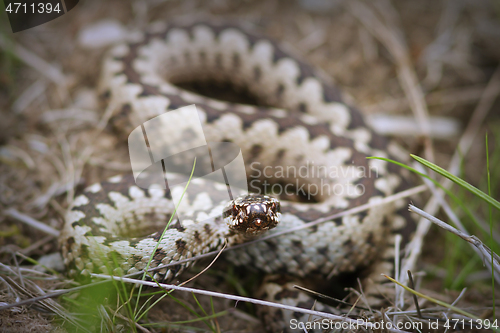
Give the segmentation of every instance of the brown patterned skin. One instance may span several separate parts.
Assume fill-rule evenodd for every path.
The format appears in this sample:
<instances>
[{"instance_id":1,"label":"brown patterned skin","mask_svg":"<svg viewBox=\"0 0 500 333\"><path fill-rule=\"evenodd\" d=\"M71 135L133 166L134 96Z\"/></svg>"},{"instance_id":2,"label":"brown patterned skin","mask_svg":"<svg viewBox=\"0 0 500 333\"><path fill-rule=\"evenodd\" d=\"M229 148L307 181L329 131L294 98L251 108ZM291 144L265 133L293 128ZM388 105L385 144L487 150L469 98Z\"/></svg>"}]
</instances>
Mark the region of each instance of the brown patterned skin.
<instances>
[{"instance_id":1,"label":"brown patterned skin","mask_svg":"<svg viewBox=\"0 0 500 333\"><path fill-rule=\"evenodd\" d=\"M134 37L131 43L114 47L104 61L100 89L114 113L112 124L126 135L134 128L157 115L189 105L196 104L207 142L234 142L240 147L246 166L250 189L260 191L272 189L281 198L291 198L296 201L281 200L281 224L267 234L279 232L368 203L375 205L367 211L328 221L320 225L256 243L252 247L229 252L226 258L238 265L253 266L268 273L277 273L300 277L316 276L323 279L371 265L376 281L381 273L392 273L393 234L406 226L405 219L397 213L394 204L377 205L378 201L402 188L405 184L398 169L383 161L365 159L369 156L389 157L390 144L366 126L359 111L344 101L339 90L322 74L272 41L246 32L237 27L210 23L165 26L158 24L153 26L151 31ZM153 255L151 268L221 248L226 240L231 244L246 241L222 223L222 218L186 225L175 221L166 233L166 239L159 240L160 231L140 238L131 238L122 231L162 230L172 213L169 192L157 189L143 190L134 185L133 177L125 176L92 186L75 199L75 204L68 216L62 239L64 257L71 274L77 275L92 272L108 272L105 261L108 256L118 256L123 264L112 272L118 274L140 271ZM219 101L187 91L175 85L196 80L222 82L247 89L261 106L244 105ZM187 202L224 207L228 203L219 200L217 194L204 192L202 184L192 184L199 187L198 196L186 197ZM189 264L183 264L157 271L155 278L168 282L177 277ZM150 253L159 241L157 253Z\"/></svg>"}]
</instances>

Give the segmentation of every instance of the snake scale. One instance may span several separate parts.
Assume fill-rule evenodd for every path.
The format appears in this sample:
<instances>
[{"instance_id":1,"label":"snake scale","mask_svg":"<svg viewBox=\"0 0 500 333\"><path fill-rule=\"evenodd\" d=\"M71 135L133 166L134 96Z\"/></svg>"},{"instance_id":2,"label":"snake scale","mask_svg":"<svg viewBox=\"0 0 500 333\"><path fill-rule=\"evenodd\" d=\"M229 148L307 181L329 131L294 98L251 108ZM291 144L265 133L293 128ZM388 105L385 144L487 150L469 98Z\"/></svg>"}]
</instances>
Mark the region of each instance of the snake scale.
<instances>
[{"instance_id":1,"label":"snake scale","mask_svg":"<svg viewBox=\"0 0 500 333\"><path fill-rule=\"evenodd\" d=\"M113 112L112 123L124 135L153 117L192 104L196 105L206 139L211 142L233 142L239 146L245 161L250 188L259 191L267 184L277 189L293 189L298 195L277 194L281 199L280 224L266 234L278 233L367 203L374 205L366 211L330 220L318 225L264 240L238 250L226 252L226 259L240 266L251 266L266 273L276 273L298 277L318 276L325 280L339 274L371 266L374 276L391 272L391 264L380 259L393 257L393 233L405 227L405 219L397 214L394 204L377 205L378 201L396 192L404 183L398 168L380 160L368 160L368 156L390 157L390 143L367 127L359 111L348 103L335 86L325 75L304 62L287 49L266 38L249 33L236 26L207 22L190 24L153 24L149 31L131 36L131 42L113 47L104 59L99 89ZM71 276L87 275L91 272L121 274L141 271L150 259L152 268L222 248L223 244L233 245L250 239L232 231L220 216L198 223L191 221L188 225L174 220L161 240L161 234L174 210L170 194L183 189L176 185L167 190L157 187L142 189L136 186L131 175L115 177L90 186L76 196L67 216L61 239L64 261ZM217 100L182 88L182 84L193 81L208 82L215 85L224 83L246 91L255 98L259 106ZM195 178L189 185L195 191L182 199L198 214L204 210L221 210L227 203L215 193L206 192L203 181ZM155 271L154 277L160 281L170 282L177 278L191 263L184 263ZM106 260L119 264L111 268ZM320 189L310 197L311 189ZM267 294L277 294L271 288ZM169 179L182 176L171 174ZM309 200L302 200L304 192ZM157 251L152 252L159 241Z\"/></svg>"}]
</instances>

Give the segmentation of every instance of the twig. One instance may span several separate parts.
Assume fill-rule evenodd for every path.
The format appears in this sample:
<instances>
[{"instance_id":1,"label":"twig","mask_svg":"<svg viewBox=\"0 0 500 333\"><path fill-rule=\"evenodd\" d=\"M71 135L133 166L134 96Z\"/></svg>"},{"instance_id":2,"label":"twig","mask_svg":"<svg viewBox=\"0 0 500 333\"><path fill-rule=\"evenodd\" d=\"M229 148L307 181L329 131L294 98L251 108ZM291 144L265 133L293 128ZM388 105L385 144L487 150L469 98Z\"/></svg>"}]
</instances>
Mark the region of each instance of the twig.
<instances>
[{"instance_id":1,"label":"twig","mask_svg":"<svg viewBox=\"0 0 500 333\"><path fill-rule=\"evenodd\" d=\"M67 313L66 309L52 299L45 298L40 300L42 306L46 309L58 315L64 319L70 322L85 332L89 332L86 328L81 325L78 318L74 317L72 314ZM8 282L14 288L22 294L33 298L37 298L33 296L37 293L46 294L37 284L30 283L30 287L37 291L32 291L20 285L15 281L9 277L5 277L4 281ZM5 307L6 306L1 306L0 310ZM10 303L8 306L10 307Z\"/></svg>"},{"instance_id":2,"label":"twig","mask_svg":"<svg viewBox=\"0 0 500 333\"><path fill-rule=\"evenodd\" d=\"M43 79L39 79L32 84L22 93L20 95L15 101L12 106L12 110L17 114L22 114L31 103L40 96L42 95L47 87L46 81Z\"/></svg>"},{"instance_id":3,"label":"twig","mask_svg":"<svg viewBox=\"0 0 500 333\"><path fill-rule=\"evenodd\" d=\"M386 313L390 315L416 315L418 311L414 310L407 310L405 311L397 310L395 311L387 311ZM468 307L464 307L461 309L468 311L487 311L492 309L492 307L480 306L475 305L475 306ZM442 312L444 310L440 307L428 307L430 308L425 308L421 309L421 313L423 313ZM453 302L452 305L456 305L456 302Z\"/></svg>"},{"instance_id":4,"label":"twig","mask_svg":"<svg viewBox=\"0 0 500 333\"><path fill-rule=\"evenodd\" d=\"M375 324L362 320L357 320L336 315L287 305L276 303L245 297L226 294L203 290L192 288L182 287L174 285L165 284L120 277L101 274L91 274L92 277L115 280L133 284L139 284L151 287L159 287L163 289L184 291L192 293L215 297L228 299L236 301L242 301L265 306L269 306L302 313L313 315L330 319L336 321L345 321L357 326L358 327L363 327L369 329L373 329ZM388 332L400 333L407 332L388 327Z\"/></svg>"},{"instance_id":5,"label":"twig","mask_svg":"<svg viewBox=\"0 0 500 333\"><path fill-rule=\"evenodd\" d=\"M106 280L107 281L101 281L88 284L68 289L65 289L53 292L52 293L34 297L14 303L0 305L0 311L8 309L13 307L17 307L30 304L37 302L40 302L46 299L53 298L75 291L77 291L91 287L101 284L110 282Z\"/></svg>"},{"instance_id":6,"label":"twig","mask_svg":"<svg viewBox=\"0 0 500 333\"><path fill-rule=\"evenodd\" d=\"M467 289L468 288L463 288L461 292L451 305L454 306L458 303L458 301L462 298L465 293ZM447 315L449 315L451 310L448 310L446 314Z\"/></svg>"},{"instance_id":7,"label":"twig","mask_svg":"<svg viewBox=\"0 0 500 333\"><path fill-rule=\"evenodd\" d=\"M418 296L428 300L434 303L454 311L465 316L469 318L478 319L480 319L478 317L463 310L439 300L426 295L416 291L406 286L401 284L387 275L383 274L386 278L394 283L400 284L401 286L410 292Z\"/></svg>"},{"instance_id":8,"label":"twig","mask_svg":"<svg viewBox=\"0 0 500 333\"><path fill-rule=\"evenodd\" d=\"M394 250L395 250L394 255L394 267L395 279L400 282L400 268L401 264L400 251L401 247L402 237L399 233L395 235ZM400 296L404 291L404 289L399 286L400 285L395 284L395 302L398 302L397 301Z\"/></svg>"},{"instance_id":9,"label":"twig","mask_svg":"<svg viewBox=\"0 0 500 333\"><path fill-rule=\"evenodd\" d=\"M337 303L347 306L369 311L369 309L353 304L344 301L340 299L329 296L310 289L297 285L293 285L293 288L309 293L317 297L330 300Z\"/></svg>"},{"instance_id":10,"label":"twig","mask_svg":"<svg viewBox=\"0 0 500 333\"><path fill-rule=\"evenodd\" d=\"M386 25L377 17L372 9L359 0L346 2L353 16L357 18L375 38L377 38L388 50L394 59L397 69L399 81L417 121L421 131L425 138L429 139L430 129L429 116L423 92L413 68L408 49L400 31L395 22L396 21L395 14L389 15L395 11L388 2L377 2L380 8L379 12L385 17ZM433 152L430 140L426 140L426 153L425 155L428 160L433 160Z\"/></svg>"},{"instance_id":11,"label":"twig","mask_svg":"<svg viewBox=\"0 0 500 333\"><path fill-rule=\"evenodd\" d=\"M22 46L11 41L7 42L1 35L0 37L0 47L5 51L12 51L18 58L31 67L43 75L57 85L61 86L67 83L66 77L60 69L41 58L37 55Z\"/></svg>"},{"instance_id":12,"label":"twig","mask_svg":"<svg viewBox=\"0 0 500 333\"><path fill-rule=\"evenodd\" d=\"M41 222L34 219L28 215L21 213L15 209L14 208L10 208L4 211L5 215L9 216L16 219L17 220L33 227L39 230L56 237L59 237L60 233L59 231Z\"/></svg>"},{"instance_id":13,"label":"twig","mask_svg":"<svg viewBox=\"0 0 500 333\"><path fill-rule=\"evenodd\" d=\"M437 25L436 37L434 41L429 44L424 50L421 58L426 66L427 72L426 76L424 80L428 87L434 87L441 81L443 74L443 64L446 63L449 58L456 58L456 54L460 50L452 50L453 42L454 42L453 37L456 38L459 33L456 28L457 22L461 12L465 6L465 2L458 2L448 1L443 3L444 7L441 11L440 19ZM465 57L460 57L463 61ZM467 64L461 64L462 67ZM453 51L455 54L451 55Z\"/></svg>"},{"instance_id":14,"label":"twig","mask_svg":"<svg viewBox=\"0 0 500 333\"><path fill-rule=\"evenodd\" d=\"M482 256L483 263L488 263L490 259L493 255L493 263L494 269L496 273L495 276L496 280L500 283L500 257L495 253L475 236L474 235L470 236L431 215L420 209L410 204L409 206L409 210L416 213L449 232L450 232L460 237L475 246L480 252Z\"/></svg>"},{"instance_id":15,"label":"twig","mask_svg":"<svg viewBox=\"0 0 500 333\"><path fill-rule=\"evenodd\" d=\"M413 295L413 298L414 302L417 312L418 317L421 318L422 318L422 314L421 313L420 308L417 297L414 293ZM411 289L416 290L411 271L408 271L408 276L410 287Z\"/></svg>"},{"instance_id":16,"label":"twig","mask_svg":"<svg viewBox=\"0 0 500 333\"><path fill-rule=\"evenodd\" d=\"M462 156L466 156L478 131L493 103L500 92L500 65L496 70L483 93L463 135L460 140L447 170L451 173L456 175L458 173ZM414 236L408 247L410 253L401 269L405 271L413 269L420 254L424 238L430 227L430 222L425 219L420 219L418 226ZM431 215L436 213L440 206L439 201L434 194L423 209ZM452 183L450 180L446 179L441 182L442 187L449 188ZM443 190L437 190L442 196ZM403 305L403 299L401 298L399 303ZM406 281L400 281L404 284Z\"/></svg>"},{"instance_id":17,"label":"twig","mask_svg":"<svg viewBox=\"0 0 500 333\"><path fill-rule=\"evenodd\" d=\"M437 202L443 209L455 227L456 226L463 234L469 234L465 227L461 222L458 217L444 198L442 191L435 186L433 182L426 178L422 178L424 182L429 188L434 198ZM415 168L422 173L427 174L426 170L419 163ZM477 253L480 257L482 256L480 252L474 245L470 244L473 251ZM486 266L491 275L491 265L486 265Z\"/></svg>"},{"instance_id":18,"label":"twig","mask_svg":"<svg viewBox=\"0 0 500 333\"><path fill-rule=\"evenodd\" d=\"M41 195L36 198L32 201L27 204L27 208L41 208L45 207L50 200L55 197L66 192L71 192L78 184L71 182L62 182L56 181Z\"/></svg>"},{"instance_id":19,"label":"twig","mask_svg":"<svg viewBox=\"0 0 500 333\"><path fill-rule=\"evenodd\" d=\"M487 85L475 109L461 138L460 138L458 146L453 156L448 169L449 172L456 175L458 173L461 159L469 150L478 132L480 127L491 108L494 102L500 93L500 66L498 66Z\"/></svg>"},{"instance_id":20,"label":"twig","mask_svg":"<svg viewBox=\"0 0 500 333\"><path fill-rule=\"evenodd\" d=\"M185 281L178 285L180 286L184 285L195 279L201 275L209 269L216 261L227 246L227 242L225 242L223 247L211 262L211 263L204 268L204 269L194 276L189 279Z\"/></svg>"},{"instance_id":21,"label":"twig","mask_svg":"<svg viewBox=\"0 0 500 333\"><path fill-rule=\"evenodd\" d=\"M301 40L297 43L297 48L301 50L302 53L306 54L310 52L324 44L326 39L325 30L323 29L317 29Z\"/></svg>"},{"instance_id":22,"label":"twig","mask_svg":"<svg viewBox=\"0 0 500 333\"><path fill-rule=\"evenodd\" d=\"M133 322L133 323L137 329L138 329L142 332L147 333L151 333L151 331L142 326L138 323L137 322ZM130 322L130 318L128 318L122 315L117 312L114 312L113 315L127 322ZM111 310L109 307L108 309L111 311Z\"/></svg>"},{"instance_id":23,"label":"twig","mask_svg":"<svg viewBox=\"0 0 500 333\"><path fill-rule=\"evenodd\" d=\"M429 106L438 106L455 105L476 103L481 97L485 91L486 85L482 84L483 85L477 85L461 88L452 88L430 92L425 96L426 104ZM384 100L378 103L365 105L360 104L361 108L366 111L368 115L375 113L384 113L391 114L395 111L404 109L409 107L407 99L402 98L389 98L391 99ZM432 124L432 117L430 117L431 122Z\"/></svg>"}]
</instances>

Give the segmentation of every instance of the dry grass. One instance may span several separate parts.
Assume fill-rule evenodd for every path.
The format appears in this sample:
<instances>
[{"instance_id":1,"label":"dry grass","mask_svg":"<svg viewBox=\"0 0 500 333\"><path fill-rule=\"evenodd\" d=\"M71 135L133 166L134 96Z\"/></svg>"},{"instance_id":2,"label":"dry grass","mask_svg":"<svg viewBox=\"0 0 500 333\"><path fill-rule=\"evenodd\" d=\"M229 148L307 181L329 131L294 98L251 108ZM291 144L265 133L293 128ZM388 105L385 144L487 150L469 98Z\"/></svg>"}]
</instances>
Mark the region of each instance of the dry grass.
<instances>
[{"instance_id":1,"label":"dry grass","mask_svg":"<svg viewBox=\"0 0 500 333\"><path fill-rule=\"evenodd\" d=\"M0 286L0 306L36 297L42 299L31 306L17 306L0 312L0 327L6 332L15 332L39 325L40 332L52 328L63 331L61 320L80 326L79 316L60 304L71 304L71 297L54 299L42 297L58 290L75 287L61 272L36 270L28 258L40 259L58 251L56 236L63 223L63 216L77 186L94 182L129 169L125 145L106 128L108 115L94 93L104 48L90 49L78 45L78 33L88 25L106 18L116 19L129 29L141 30L154 20L167 20L181 16L209 15L237 21L287 44L304 58L330 75L367 115L398 115L413 118L421 136L402 136L397 138L407 149L445 167L473 184L479 185L486 169L484 135L488 130L491 137L499 137L500 121L496 99L500 91L500 8L495 2L483 0L445 1L339 1L336 6L317 12L300 6L298 1L174 1L110 1L84 1L69 13L53 22L13 35L5 22L0 22L0 117ZM439 266L444 255L443 234L436 231L429 236L430 224L422 219L412 245L410 258L402 263L401 272L414 271L416 290L485 317L491 314L491 287L490 276L479 271L471 273L468 291L443 290L445 269ZM259 331L259 323L240 306L219 318L212 319L214 330ZM147 314L150 321L179 321L197 317L180 308L161 302ZM461 135L432 140L431 123L435 116L451 118L464 126ZM152 328L128 323L122 312L102 307L100 311L110 327L127 332L129 325L140 331L156 331ZM238 274L206 273L194 282L197 289L214 290L223 280L230 281ZM433 190L423 210L435 216L442 204L449 217L452 210L442 199L442 193ZM391 310L391 316L417 316L412 299L406 292L395 303L406 311ZM234 302L224 299L214 302L215 312L234 308ZM231 294L242 291L237 281L216 289L221 292ZM187 303L196 304L190 295L176 292L175 296ZM424 312L429 314L433 307L427 300L419 299ZM199 300L203 309L212 309L211 300L207 297ZM204 323L190 323L189 326L208 328ZM434 278L425 278L425 273L433 271ZM441 315L444 310L434 310L433 316ZM408 275L400 273L402 282ZM491 173L498 170L491 164ZM388 314L375 312L383 318Z\"/></svg>"}]
</instances>

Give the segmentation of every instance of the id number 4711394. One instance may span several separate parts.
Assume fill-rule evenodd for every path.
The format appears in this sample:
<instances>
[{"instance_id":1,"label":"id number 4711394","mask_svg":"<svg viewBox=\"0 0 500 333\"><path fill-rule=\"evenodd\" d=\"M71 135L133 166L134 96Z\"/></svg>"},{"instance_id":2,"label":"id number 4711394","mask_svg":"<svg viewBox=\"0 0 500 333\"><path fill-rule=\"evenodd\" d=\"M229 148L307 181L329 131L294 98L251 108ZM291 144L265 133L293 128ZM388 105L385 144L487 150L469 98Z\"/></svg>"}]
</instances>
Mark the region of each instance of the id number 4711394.
<instances>
[{"instance_id":1,"label":"id number 4711394","mask_svg":"<svg viewBox=\"0 0 500 333\"><path fill-rule=\"evenodd\" d=\"M31 13L31 14L40 13L38 14L46 13L48 14L54 12L59 13L63 10L60 7L60 3L55 3L54 5L50 2L45 3L41 2L37 3L28 3L18 2L14 3L10 2L5 9L6 12L11 13L22 13L26 14Z\"/></svg>"},{"instance_id":2,"label":"id number 4711394","mask_svg":"<svg viewBox=\"0 0 500 333\"><path fill-rule=\"evenodd\" d=\"M498 325L498 319L493 320L485 319L449 319L444 323L443 327L454 330L459 329L471 328L478 329L492 329L497 330L499 326Z\"/></svg>"}]
</instances>

